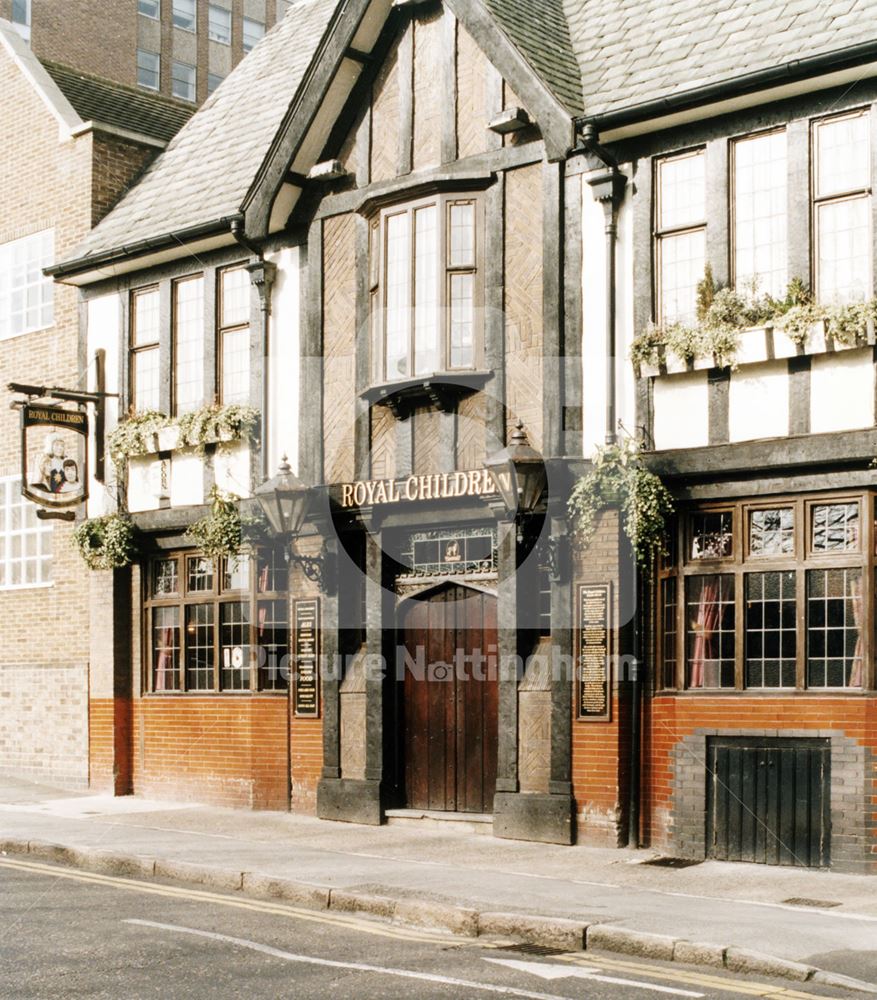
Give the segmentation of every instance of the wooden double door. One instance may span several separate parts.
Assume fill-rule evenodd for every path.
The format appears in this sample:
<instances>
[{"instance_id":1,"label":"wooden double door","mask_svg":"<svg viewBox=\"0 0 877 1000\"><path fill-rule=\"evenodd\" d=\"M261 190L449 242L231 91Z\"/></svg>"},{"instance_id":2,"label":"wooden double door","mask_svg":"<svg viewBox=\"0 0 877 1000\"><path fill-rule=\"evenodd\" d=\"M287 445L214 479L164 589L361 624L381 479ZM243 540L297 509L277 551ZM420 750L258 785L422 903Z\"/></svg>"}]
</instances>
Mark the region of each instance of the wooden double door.
<instances>
[{"instance_id":1,"label":"wooden double door","mask_svg":"<svg viewBox=\"0 0 877 1000\"><path fill-rule=\"evenodd\" d=\"M464 586L448 584L418 599L407 600L400 608L401 635L409 658L404 677L404 740L406 800L409 808L479 813L492 813L496 781L498 718L497 616L496 597Z\"/></svg>"}]
</instances>

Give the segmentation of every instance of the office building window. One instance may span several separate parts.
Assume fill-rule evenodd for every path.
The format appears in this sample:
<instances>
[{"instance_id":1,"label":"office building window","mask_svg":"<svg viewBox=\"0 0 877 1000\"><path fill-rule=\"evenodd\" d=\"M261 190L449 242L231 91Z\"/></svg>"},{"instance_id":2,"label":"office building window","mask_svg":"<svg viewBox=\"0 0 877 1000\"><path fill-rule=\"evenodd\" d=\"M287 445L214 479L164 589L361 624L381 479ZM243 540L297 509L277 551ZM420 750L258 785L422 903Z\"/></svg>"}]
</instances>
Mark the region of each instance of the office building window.
<instances>
[{"instance_id":1,"label":"office building window","mask_svg":"<svg viewBox=\"0 0 877 1000\"><path fill-rule=\"evenodd\" d=\"M248 404L250 397L250 330L249 321L250 299L250 277L245 267L235 267L221 271L220 282L219 325L219 342L221 402L225 404L237 403Z\"/></svg>"},{"instance_id":2,"label":"office building window","mask_svg":"<svg viewBox=\"0 0 877 1000\"><path fill-rule=\"evenodd\" d=\"M155 287L133 291L131 301L131 337L130 401L137 412L158 410L160 405L159 305L159 290Z\"/></svg>"},{"instance_id":3,"label":"office building window","mask_svg":"<svg viewBox=\"0 0 877 1000\"><path fill-rule=\"evenodd\" d=\"M787 263L787 234L788 200L786 137L785 130L739 139L733 145L733 173L734 263L735 285L739 291L783 298L788 284Z\"/></svg>"},{"instance_id":4,"label":"office building window","mask_svg":"<svg viewBox=\"0 0 877 1000\"><path fill-rule=\"evenodd\" d=\"M704 275L706 224L705 183L705 152L701 149L657 161L655 230L656 234L657 314L662 324L693 323L696 318L696 287Z\"/></svg>"},{"instance_id":5,"label":"office building window","mask_svg":"<svg viewBox=\"0 0 877 1000\"><path fill-rule=\"evenodd\" d=\"M51 570L52 522L36 518L36 506L21 495L21 481L19 477L7 477L0 480L0 589L17 589L51 584Z\"/></svg>"},{"instance_id":6,"label":"office building window","mask_svg":"<svg viewBox=\"0 0 877 1000\"><path fill-rule=\"evenodd\" d=\"M31 0L12 0L11 22L15 29L24 40L30 41L31 19Z\"/></svg>"},{"instance_id":7,"label":"office building window","mask_svg":"<svg viewBox=\"0 0 877 1000\"><path fill-rule=\"evenodd\" d=\"M52 279L43 275L43 268L52 264L54 259L54 230L46 230L0 245L0 340L49 327L54 322L54 285Z\"/></svg>"},{"instance_id":8,"label":"office building window","mask_svg":"<svg viewBox=\"0 0 877 1000\"><path fill-rule=\"evenodd\" d=\"M196 102L196 68L191 65L174 61L172 65L172 92L174 96L190 102Z\"/></svg>"},{"instance_id":9,"label":"office building window","mask_svg":"<svg viewBox=\"0 0 877 1000\"><path fill-rule=\"evenodd\" d=\"M172 13L174 26L187 31L195 32L196 28L196 0L173 0Z\"/></svg>"},{"instance_id":10,"label":"office building window","mask_svg":"<svg viewBox=\"0 0 877 1000\"><path fill-rule=\"evenodd\" d=\"M815 122L813 128L814 181L814 217L816 280L817 297L823 304L840 303L870 298L872 293L871 249L870 146L870 125L868 111L862 111Z\"/></svg>"},{"instance_id":11,"label":"office building window","mask_svg":"<svg viewBox=\"0 0 877 1000\"><path fill-rule=\"evenodd\" d=\"M243 46L244 52L250 52L265 34L265 25L262 23L251 18L243 17Z\"/></svg>"},{"instance_id":12,"label":"office building window","mask_svg":"<svg viewBox=\"0 0 877 1000\"><path fill-rule=\"evenodd\" d=\"M160 0L138 0L138 13L146 17L153 19L160 19Z\"/></svg>"},{"instance_id":13,"label":"office building window","mask_svg":"<svg viewBox=\"0 0 877 1000\"><path fill-rule=\"evenodd\" d=\"M208 96L212 95L223 81L226 77L208 72L207 85L207 92Z\"/></svg>"},{"instance_id":14,"label":"office building window","mask_svg":"<svg viewBox=\"0 0 877 1000\"><path fill-rule=\"evenodd\" d=\"M211 3L208 9L208 35L210 40L227 45L231 45L232 15L231 10Z\"/></svg>"},{"instance_id":15,"label":"office building window","mask_svg":"<svg viewBox=\"0 0 877 1000\"><path fill-rule=\"evenodd\" d=\"M178 415L198 408L204 401L204 281L200 275L176 281L174 285L173 320L174 385L174 413Z\"/></svg>"},{"instance_id":16,"label":"office building window","mask_svg":"<svg viewBox=\"0 0 877 1000\"><path fill-rule=\"evenodd\" d=\"M146 89L159 91L160 85L160 57L158 53L137 49L137 79L138 85Z\"/></svg>"}]
</instances>

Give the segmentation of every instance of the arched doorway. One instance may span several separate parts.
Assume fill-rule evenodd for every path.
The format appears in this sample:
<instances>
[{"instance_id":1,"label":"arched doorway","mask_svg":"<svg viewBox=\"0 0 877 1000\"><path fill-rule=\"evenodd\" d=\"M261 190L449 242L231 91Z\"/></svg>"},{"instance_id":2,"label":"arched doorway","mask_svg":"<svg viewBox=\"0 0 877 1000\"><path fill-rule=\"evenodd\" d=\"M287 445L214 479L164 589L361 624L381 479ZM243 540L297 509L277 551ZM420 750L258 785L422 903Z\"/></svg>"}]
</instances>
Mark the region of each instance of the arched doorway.
<instances>
[{"instance_id":1,"label":"arched doorway","mask_svg":"<svg viewBox=\"0 0 877 1000\"><path fill-rule=\"evenodd\" d=\"M498 693L497 612L495 595L449 582L415 598L408 598L399 609L400 635L408 656L404 678L404 728L405 790L408 808L481 813L492 812L496 781Z\"/></svg>"}]
</instances>

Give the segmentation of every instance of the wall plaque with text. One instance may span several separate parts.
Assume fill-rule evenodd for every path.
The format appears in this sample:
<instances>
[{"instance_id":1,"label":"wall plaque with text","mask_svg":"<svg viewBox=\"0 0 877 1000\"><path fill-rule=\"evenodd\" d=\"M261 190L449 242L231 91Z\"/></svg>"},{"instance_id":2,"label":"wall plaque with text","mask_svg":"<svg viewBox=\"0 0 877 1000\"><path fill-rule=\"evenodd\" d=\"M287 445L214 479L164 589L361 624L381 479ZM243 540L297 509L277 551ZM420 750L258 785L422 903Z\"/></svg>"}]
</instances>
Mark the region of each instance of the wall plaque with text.
<instances>
[{"instance_id":1,"label":"wall plaque with text","mask_svg":"<svg viewBox=\"0 0 877 1000\"><path fill-rule=\"evenodd\" d=\"M577 589L576 642L576 698L578 719L586 721L607 721L611 716L610 629L611 586L607 584L580 584Z\"/></svg>"},{"instance_id":2,"label":"wall plaque with text","mask_svg":"<svg viewBox=\"0 0 877 1000\"><path fill-rule=\"evenodd\" d=\"M293 669L294 711L296 716L315 717L319 716L319 662L320 642L319 637L320 615L320 603L318 598L298 599L293 602Z\"/></svg>"}]
</instances>

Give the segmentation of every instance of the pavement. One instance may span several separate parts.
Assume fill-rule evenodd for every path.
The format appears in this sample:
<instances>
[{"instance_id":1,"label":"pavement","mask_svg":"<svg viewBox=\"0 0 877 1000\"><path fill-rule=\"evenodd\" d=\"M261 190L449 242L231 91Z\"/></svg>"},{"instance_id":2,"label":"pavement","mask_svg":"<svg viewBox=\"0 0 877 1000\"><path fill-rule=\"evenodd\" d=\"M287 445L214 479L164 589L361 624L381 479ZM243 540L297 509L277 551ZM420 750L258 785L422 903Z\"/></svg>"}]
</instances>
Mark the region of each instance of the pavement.
<instances>
[{"instance_id":1,"label":"pavement","mask_svg":"<svg viewBox=\"0 0 877 1000\"><path fill-rule=\"evenodd\" d=\"M567 949L578 934L579 946L817 982L848 976L877 994L877 877L709 861L681 869L650 865L656 852L556 846L508 841L434 824L373 827L328 822L289 813L257 812L62 791L0 776L0 852L118 874L180 881L270 898L289 899L300 905L365 912L398 922L438 927L468 936L491 932Z\"/></svg>"}]
</instances>

